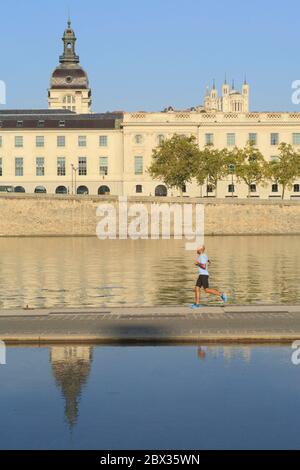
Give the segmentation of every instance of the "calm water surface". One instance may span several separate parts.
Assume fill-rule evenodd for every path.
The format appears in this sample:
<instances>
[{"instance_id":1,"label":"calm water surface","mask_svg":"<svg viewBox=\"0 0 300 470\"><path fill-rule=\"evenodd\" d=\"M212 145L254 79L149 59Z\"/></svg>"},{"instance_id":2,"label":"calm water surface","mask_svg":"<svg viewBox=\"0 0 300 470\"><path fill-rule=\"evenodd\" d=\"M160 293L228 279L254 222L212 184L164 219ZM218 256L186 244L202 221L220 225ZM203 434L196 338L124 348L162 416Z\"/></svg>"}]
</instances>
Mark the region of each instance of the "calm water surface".
<instances>
[{"instance_id":1,"label":"calm water surface","mask_svg":"<svg viewBox=\"0 0 300 470\"><path fill-rule=\"evenodd\" d=\"M196 254L185 251L185 242L172 240L162 241L118 241L100 241L95 238L36 238L32 239L0 239L0 308L29 307L72 307L83 306L94 307L108 305L175 305L189 303L193 300L193 287L198 273L193 263ZM211 275L211 285L234 293L233 299L234 303L300 303L300 236L267 236L265 237L210 237L206 239L207 250L212 263L210 271ZM214 302L213 298L202 300Z\"/></svg>"},{"instance_id":2,"label":"calm water surface","mask_svg":"<svg viewBox=\"0 0 300 470\"><path fill-rule=\"evenodd\" d=\"M291 365L291 347L201 347L144 347L57 346L39 348L9 348L7 352L7 366L0 366L0 391L1 449L207 449L300 448L300 366Z\"/></svg>"}]
</instances>

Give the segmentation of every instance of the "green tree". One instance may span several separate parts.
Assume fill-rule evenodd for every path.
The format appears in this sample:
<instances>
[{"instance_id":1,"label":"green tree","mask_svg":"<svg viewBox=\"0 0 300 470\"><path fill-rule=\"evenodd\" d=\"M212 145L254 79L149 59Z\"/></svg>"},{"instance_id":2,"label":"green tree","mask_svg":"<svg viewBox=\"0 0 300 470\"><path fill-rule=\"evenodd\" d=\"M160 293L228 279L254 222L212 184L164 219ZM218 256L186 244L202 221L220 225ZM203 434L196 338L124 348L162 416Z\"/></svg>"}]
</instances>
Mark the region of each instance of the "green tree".
<instances>
[{"instance_id":1,"label":"green tree","mask_svg":"<svg viewBox=\"0 0 300 470\"><path fill-rule=\"evenodd\" d=\"M228 173L228 151L225 149L219 150L208 144L203 150L199 150L197 157L196 164L194 170L194 176L200 186L206 183L211 184L214 188L217 197L217 189L218 181L222 180Z\"/></svg>"},{"instance_id":2,"label":"green tree","mask_svg":"<svg viewBox=\"0 0 300 470\"><path fill-rule=\"evenodd\" d=\"M199 150L194 136L188 137L175 134L171 139L165 140L155 149L153 150L151 166L147 170L151 177L161 180L169 188L175 188L179 190L181 195L184 185L191 181L193 176L195 163Z\"/></svg>"},{"instance_id":3,"label":"green tree","mask_svg":"<svg viewBox=\"0 0 300 470\"><path fill-rule=\"evenodd\" d=\"M282 199L284 199L286 190L287 188L291 188L294 182L300 175L300 154L293 149L292 145L284 143L281 143L279 147L279 155L278 160L269 163L269 175L271 179L282 186Z\"/></svg>"},{"instance_id":4,"label":"green tree","mask_svg":"<svg viewBox=\"0 0 300 470\"><path fill-rule=\"evenodd\" d=\"M242 181L247 185L248 189L248 197L250 197L251 185L265 184L269 176L268 164L264 157L258 149L254 145L249 142L244 148L236 148L232 150L229 154L229 160L235 167L235 174L238 180L238 181Z\"/></svg>"}]
</instances>

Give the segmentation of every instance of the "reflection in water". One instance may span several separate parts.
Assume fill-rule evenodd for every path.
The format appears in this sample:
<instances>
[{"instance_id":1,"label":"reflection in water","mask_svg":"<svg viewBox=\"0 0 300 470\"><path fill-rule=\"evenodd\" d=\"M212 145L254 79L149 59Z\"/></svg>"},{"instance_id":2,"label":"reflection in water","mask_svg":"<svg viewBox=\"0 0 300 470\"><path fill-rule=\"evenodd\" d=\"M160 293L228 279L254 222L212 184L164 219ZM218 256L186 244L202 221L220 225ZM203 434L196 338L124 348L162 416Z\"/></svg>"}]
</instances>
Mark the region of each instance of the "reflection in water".
<instances>
[{"instance_id":1,"label":"reflection in water","mask_svg":"<svg viewBox=\"0 0 300 470\"><path fill-rule=\"evenodd\" d=\"M204 360L210 356L216 359L220 358L225 359L226 362L230 362L234 358L240 358L245 364L249 364L251 360L251 348L246 346L242 347L228 347L230 346L222 347L215 347L199 346L197 352L199 360Z\"/></svg>"},{"instance_id":2,"label":"reflection in water","mask_svg":"<svg viewBox=\"0 0 300 470\"><path fill-rule=\"evenodd\" d=\"M108 449L112 450L151 449L277 449L299 449L299 433L300 395L299 367L294 366L291 361L292 349L288 346L248 347L238 346L222 347L205 344L201 346L172 346L168 347L152 346L139 347L81 346L54 346L49 348L8 348L8 366L0 368L0 413L2 430L0 444L0 449Z\"/></svg>"},{"instance_id":3,"label":"reflection in water","mask_svg":"<svg viewBox=\"0 0 300 470\"><path fill-rule=\"evenodd\" d=\"M50 361L54 377L56 384L61 390L62 395L65 401L65 416L71 430L75 426L79 415L79 404L83 388L87 384L90 373L93 360L93 347L89 346L54 346L50 348ZM250 347L231 347L199 346L197 350L198 359L204 360L210 357L216 359L224 360L229 363L234 359L240 359L246 364L250 363L251 357L251 351Z\"/></svg>"},{"instance_id":4,"label":"reflection in water","mask_svg":"<svg viewBox=\"0 0 300 470\"><path fill-rule=\"evenodd\" d=\"M50 348L50 360L54 377L57 385L60 388L65 400L65 415L71 429L76 423L78 416L80 395L81 397L82 388L87 382L90 372L92 361L92 347L67 346L63 347L56 346Z\"/></svg>"},{"instance_id":5,"label":"reflection in water","mask_svg":"<svg viewBox=\"0 0 300 470\"><path fill-rule=\"evenodd\" d=\"M95 238L41 238L37 239L0 239L0 308L33 307L87 307L131 305L175 305L193 302L193 289L197 275L194 263L195 253L185 251L185 242L177 240L129 240L101 241ZM300 303L300 263L299 236L263 236L237 237L206 237L207 250L212 263L210 268L212 287L234 291L234 303ZM214 303L216 299L204 297L205 302Z\"/></svg>"}]
</instances>

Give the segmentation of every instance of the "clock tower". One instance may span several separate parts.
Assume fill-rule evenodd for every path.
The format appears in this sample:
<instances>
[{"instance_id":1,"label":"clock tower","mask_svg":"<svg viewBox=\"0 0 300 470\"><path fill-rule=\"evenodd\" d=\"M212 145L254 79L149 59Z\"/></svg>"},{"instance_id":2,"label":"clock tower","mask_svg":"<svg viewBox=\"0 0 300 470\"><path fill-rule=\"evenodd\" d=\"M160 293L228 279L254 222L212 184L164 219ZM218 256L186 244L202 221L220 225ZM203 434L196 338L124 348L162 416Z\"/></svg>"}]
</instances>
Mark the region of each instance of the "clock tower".
<instances>
[{"instance_id":1,"label":"clock tower","mask_svg":"<svg viewBox=\"0 0 300 470\"><path fill-rule=\"evenodd\" d=\"M48 91L48 101L49 109L66 109L81 114L91 113L91 91L87 74L81 66L79 62L79 57L76 53L75 47L76 41L76 37L71 25L70 19L67 27L62 38L64 46L63 54L59 58L60 65L53 71L51 78L50 87Z\"/></svg>"}]
</instances>

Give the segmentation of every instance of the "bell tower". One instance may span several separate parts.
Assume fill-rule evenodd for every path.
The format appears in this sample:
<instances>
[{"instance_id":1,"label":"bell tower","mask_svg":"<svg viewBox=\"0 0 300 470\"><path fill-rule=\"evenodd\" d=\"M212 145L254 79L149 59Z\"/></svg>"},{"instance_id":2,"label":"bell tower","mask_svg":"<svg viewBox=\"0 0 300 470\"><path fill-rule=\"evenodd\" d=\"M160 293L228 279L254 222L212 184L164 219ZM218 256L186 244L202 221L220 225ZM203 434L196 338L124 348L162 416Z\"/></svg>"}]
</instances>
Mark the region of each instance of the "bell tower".
<instances>
[{"instance_id":1,"label":"bell tower","mask_svg":"<svg viewBox=\"0 0 300 470\"><path fill-rule=\"evenodd\" d=\"M49 109L66 109L81 114L91 113L91 91L87 74L81 66L79 57L76 53L76 36L74 31L71 27L71 21L69 20L62 39L63 43L63 53L59 58L60 65L53 71L51 78L50 87L48 91L48 101Z\"/></svg>"}]
</instances>

